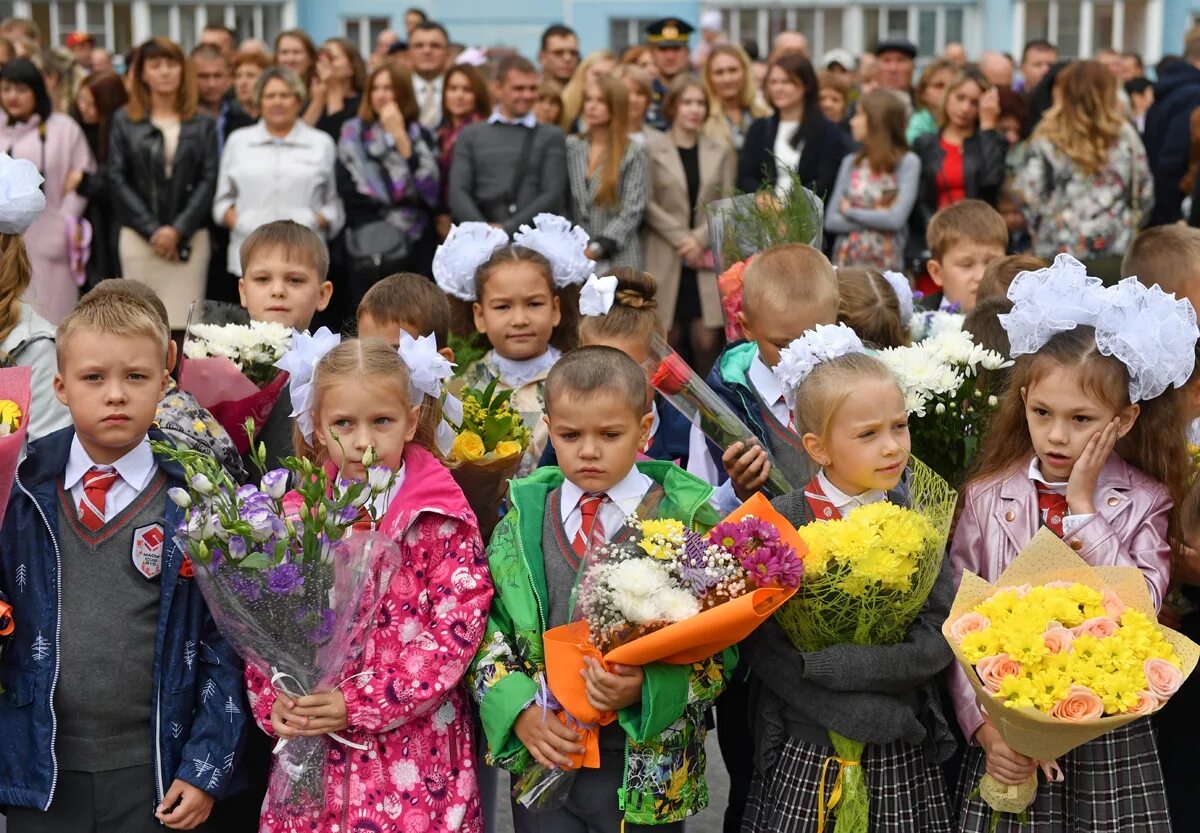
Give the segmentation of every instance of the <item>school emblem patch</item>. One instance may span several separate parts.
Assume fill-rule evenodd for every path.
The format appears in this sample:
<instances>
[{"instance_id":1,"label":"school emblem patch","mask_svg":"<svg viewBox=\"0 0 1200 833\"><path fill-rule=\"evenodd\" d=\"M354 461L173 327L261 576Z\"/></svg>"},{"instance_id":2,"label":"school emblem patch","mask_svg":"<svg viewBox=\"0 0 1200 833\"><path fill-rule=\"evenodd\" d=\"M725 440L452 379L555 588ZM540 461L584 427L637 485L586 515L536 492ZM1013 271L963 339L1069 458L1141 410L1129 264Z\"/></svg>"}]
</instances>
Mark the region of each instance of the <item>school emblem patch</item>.
<instances>
[{"instance_id":1,"label":"school emblem patch","mask_svg":"<svg viewBox=\"0 0 1200 833\"><path fill-rule=\"evenodd\" d=\"M162 525L158 523L134 529L131 556L134 568L145 578L149 580L156 578L161 572L165 538Z\"/></svg>"}]
</instances>

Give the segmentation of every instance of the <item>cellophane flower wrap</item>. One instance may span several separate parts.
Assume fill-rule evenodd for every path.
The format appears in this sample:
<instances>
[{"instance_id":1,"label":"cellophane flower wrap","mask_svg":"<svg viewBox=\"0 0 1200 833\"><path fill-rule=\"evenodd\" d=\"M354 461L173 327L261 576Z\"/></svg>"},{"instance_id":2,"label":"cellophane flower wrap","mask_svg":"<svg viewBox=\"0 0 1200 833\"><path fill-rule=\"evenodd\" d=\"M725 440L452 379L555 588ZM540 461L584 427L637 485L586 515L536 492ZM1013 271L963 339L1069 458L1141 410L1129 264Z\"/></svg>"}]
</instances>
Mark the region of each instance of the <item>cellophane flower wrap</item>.
<instances>
[{"instance_id":1,"label":"cellophane flower wrap","mask_svg":"<svg viewBox=\"0 0 1200 833\"><path fill-rule=\"evenodd\" d=\"M798 530L805 546L804 581L796 595L774 615L798 652L813 652L843 644L880 646L900 643L925 604L941 570L957 494L946 481L913 457L907 482L911 501L909 508L883 501L858 508L839 520L816 520ZM836 779L840 786L840 800L832 802L829 809L836 812L835 833L866 833L871 805L861 766L863 748L871 739L851 739L829 730L830 740L841 763Z\"/></svg>"},{"instance_id":2,"label":"cellophane flower wrap","mask_svg":"<svg viewBox=\"0 0 1200 833\"><path fill-rule=\"evenodd\" d=\"M460 396L462 410L461 417L456 423L454 416L443 410L443 418L455 433L450 452L445 462L477 517L482 537L487 541L500 519L500 505L506 491L506 483L516 472L532 436L519 414L508 403L514 391L497 389L497 381L493 380L483 391L465 387Z\"/></svg>"},{"instance_id":3,"label":"cellophane flower wrap","mask_svg":"<svg viewBox=\"0 0 1200 833\"><path fill-rule=\"evenodd\" d=\"M184 358L180 375L180 387L194 396L199 404L210 411L234 441L239 453L246 454L252 448L254 437L246 436L244 425L248 419L261 426L271 412L287 381L287 374L276 368L276 362L288 352L294 331L283 325L269 322L253 321L248 324L191 324L183 348Z\"/></svg>"},{"instance_id":4,"label":"cellophane flower wrap","mask_svg":"<svg viewBox=\"0 0 1200 833\"><path fill-rule=\"evenodd\" d=\"M960 485L976 454L988 420L998 405L994 381L995 372L1010 367L1012 362L1000 354L977 345L969 331L948 328L914 345L881 350L878 356L895 375L904 393L914 454L950 483Z\"/></svg>"},{"instance_id":5,"label":"cellophane flower wrap","mask_svg":"<svg viewBox=\"0 0 1200 833\"><path fill-rule=\"evenodd\" d=\"M1160 709L1195 668L1200 648L1187 637L1160 624L1141 571L1132 567L1092 567L1052 532L1043 527L994 583L965 570L943 632L987 719L1011 748L1046 765L1082 744ZM1004 812L1024 816L1036 797L1037 773L1024 784L1010 788L985 774L976 789L993 810L993 827Z\"/></svg>"},{"instance_id":6,"label":"cellophane flower wrap","mask_svg":"<svg viewBox=\"0 0 1200 833\"><path fill-rule=\"evenodd\" d=\"M642 666L656 661L680 666L700 663L742 640L795 593L804 573L801 539L765 498L758 494L706 534L695 533L675 519L643 520L642 506L610 542L596 541L581 561L573 597L573 623L545 632L546 672L538 702L546 719L558 719L582 734L586 752L576 760L576 766L599 767L598 729L616 719L615 713L598 711L588 702L581 673L586 656L608 665ZM575 770L550 770L536 764L514 784L513 794L521 804L538 810L561 806Z\"/></svg>"},{"instance_id":7,"label":"cellophane flower wrap","mask_svg":"<svg viewBox=\"0 0 1200 833\"><path fill-rule=\"evenodd\" d=\"M659 334L651 333L647 360L642 364L649 374L651 385L671 402L694 425L699 427L704 436L723 450L738 442L760 446L764 445L738 416ZM804 484L792 484L785 476L765 445L763 449L773 466L764 489L772 498L787 494Z\"/></svg>"},{"instance_id":8,"label":"cellophane flower wrap","mask_svg":"<svg viewBox=\"0 0 1200 833\"><path fill-rule=\"evenodd\" d=\"M362 651L366 626L375 616L355 617L371 601L363 598L368 586L386 587L401 556L395 544L366 520L376 497L390 490L395 475L386 469L371 468L369 482L351 482L329 477L324 468L294 457L283 460L283 468L263 472L260 484L239 487L212 457L167 443L154 442L154 451L183 465L189 488L171 490L170 499L187 510L177 539L187 554L184 571L192 571L219 628L245 661L263 669L278 691L292 697L332 691L345 681L338 678L343 668ZM316 818L324 808L326 759L330 742L350 743L335 735L280 741L268 789L269 805L299 817ZM266 451L261 444L253 456L263 471ZM221 762L212 762L214 779L221 776ZM231 698L225 708L236 711L237 703ZM371 582L373 570L381 579Z\"/></svg>"},{"instance_id":9,"label":"cellophane flower wrap","mask_svg":"<svg viewBox=\"0 0 1200 833\"><path fill-rule=\"evenodd\" d=\"M0 369L0 524L2 524L15 478L17 466L24 448L28 427L28 414L31 395L31 368L26 365ZM0 591L0 655L4 646L2 638L11 634L14 629L11 604Z\"/></svg>"}]
</instances>

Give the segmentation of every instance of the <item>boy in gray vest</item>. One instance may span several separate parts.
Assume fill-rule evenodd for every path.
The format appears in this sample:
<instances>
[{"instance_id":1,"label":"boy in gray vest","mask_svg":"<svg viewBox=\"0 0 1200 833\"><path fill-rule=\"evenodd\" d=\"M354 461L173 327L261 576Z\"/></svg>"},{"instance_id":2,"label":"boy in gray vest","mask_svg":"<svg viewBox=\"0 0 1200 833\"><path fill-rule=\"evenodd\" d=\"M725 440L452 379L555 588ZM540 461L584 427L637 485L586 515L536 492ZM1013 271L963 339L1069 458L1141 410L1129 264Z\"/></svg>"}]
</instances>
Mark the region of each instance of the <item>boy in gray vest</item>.
<instances>
[{"instance_id":1,"label":"boy in gray vest","mask_svg":"<svg viewBox=\"0 0 1200 833\"><path fill-rule=\"evenodd\" d=\"M58 327L55 394L70 409L73 425L33 443L20 467L0 536L0 591L15 600L15 639L0 661L0 805L7 805L9 833L119 833L197 829L235 778L244 731L241 663L217 630L182 551L173 540L183 514L167 497L168 488L183 485L184 471L153 454L148 443L157 405L167 385L168 328L143 299L93 290Z\"/></svg>"}]
</instances>

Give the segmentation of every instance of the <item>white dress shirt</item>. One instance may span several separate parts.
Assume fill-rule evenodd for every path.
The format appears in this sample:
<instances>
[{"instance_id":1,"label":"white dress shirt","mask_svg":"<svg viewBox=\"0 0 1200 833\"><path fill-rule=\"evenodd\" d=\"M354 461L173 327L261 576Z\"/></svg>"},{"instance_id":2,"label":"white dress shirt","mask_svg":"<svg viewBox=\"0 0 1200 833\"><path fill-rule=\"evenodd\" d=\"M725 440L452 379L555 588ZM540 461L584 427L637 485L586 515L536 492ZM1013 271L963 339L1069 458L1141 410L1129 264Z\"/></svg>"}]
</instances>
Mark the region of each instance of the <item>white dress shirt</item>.
<instances>
[{"instance_id":1,"label":"white dress shirt","mask_svg":"<svg viewBox=\"0 0 1200 833\"><path fill-rule=\"evenodd\" d=\"M1040 459L1035 455L1031 460L1028 472L1028 476L1035 486L1039 483L1048 488L1056 494L1066 496L1068 482L1051 482L1044 478L1040 470ZM1082 525L1093 516L1089 514L1065 514L1062 521L1063 535L1067 535Z\"/></svg>"},{"instance_id":2,"label":"white dress shirt","mask_svg":"<svg viewBox=\"0 0 1200 833\"><path fill-rule=\"evenodd\" d=\"M426 79L414 72L412 76L412 80L416 101L420 110L420 123L425 127L434 131L441 124L443 117L442 104L445 75L441 75L431 80Z\"/></svg>"},{"instance_id":3,"label":"white dress shirt","mask_svg":"<svg viewBox=\"0 0 1200 833\"><path fill-rule=\"evenodd\" d=\"M223 224L227 210L234 206L238 214L231 235L226 268L234 275L241 276L240 247L247 236L258 227L273 221L290 219L315 231L327 241L333 239L344 225L345 215L342 202L337 192L335 173L337 154L333 140L324 132L308 126L298 119L291 132L284 138L272 137L263 122L234 131L227 140L221 160L212 216L217 224ZM317 220L318 214L325 218L329 227L322 231Z\"/></svg>"},{"instance_id":4,"label":"white dress shirt","mask_svg":"<svg viewBox=\"0 0 1200 833\"><path fill-rule=\"evenodd\" d=\"M84 449L77 435L73 438L64 477L64 489L70 494L77 511L84 497L84 476L94 467L106 471L116 470L118 477L106 494L104 518L105 524L124 511L142 491L148 487L158 470L148 439L144 440L128 453L110 465L98 466Z\"/></svg>"},{"instance_id":5,"label":"white dress shirt","mask_svg":"<svg viewBox=\"0 0 1200 833\"><path fill-rule=\"evenodd\" d=\"M546 352L539 356L524 360L510 359L502 356L494 350L490 351L489 355L493 364L499 372L500 380L505 384L515 389L523 386L540 375L549 371L562 355L561 351L548 344Z\"/></svg>"},{"instance_id":6,"label":"white dress shirt","mask_svg":"<svg viewBox=\"0 0 1200 833\"><path fill-rule=\"evenodd\" d=\"M791 140L800 126L799 121L780 121L775 141L773 147L773 155L776 162L776 183L775 190L776 196L782 199L787 197L792 187L791 172L795 171L798 167L802 150L802 142L794 147Z\"/></svg>"},{"instance_id":7,"label":"white dress shirt","mask_svg":"<svg viewBox=\"0 0 1200 833\"><path fill-rule=\"evenodd\" d=\"M825 497L833 506L843 518L857 508L886 500L887 493L879 489L868 490L858 495L850 496L832 484L822 469L817 476L817 481Z\"/></svg>"},{"instance_id":8,"label":"white dress shirt","mask_svg":"<svg viewBox=\"0 0 1200 833\"><path fill-rule=\"evenodd\" d=\"M732 481L728 479L717 485L720 474L721 460L713 458L708 447L706 438L698 426L693 423L689 435L689 455L687 468L688 472L716 487L710 502L720 514L725 515L735 510L742 503L735 494ZM791 423L792 415L786 401L782 387L772 370L765 365L760 356L756 355L749 368L747 375L750 386L768 406L773 416L784 425Z\"/></svg>"},{"instance_id":9,"label":"white dress shirt","mask_svg":"<svg viewBox=\"0 0 1200 833\"><path fill-rule=\"evenodd\" d=\"M653 485L653 481L634 466L626 476L606 492L608 499L602 503L597 516L606 540L611 540L624 524L627 517L634 513ZM582 526L582 513L578 505L580 500L586 494L579 486L566 479L562 484L561 501L562 522L569 541L573 541Z\"/></svg>"},{"instance_id":10,"label":"white dress shirt","mask_svg":"<svg viewBox=\"0 0 1200 833\"><path fill-rule=\"evenodd\" d=\"M487 120L487 124L504 124L512 126L520 126L535 130L538 124L536 114L531 111L524 116L517 119L510 119L505 117L498 107L493 109L492 113Z\"/></svg>"}]
</instances>

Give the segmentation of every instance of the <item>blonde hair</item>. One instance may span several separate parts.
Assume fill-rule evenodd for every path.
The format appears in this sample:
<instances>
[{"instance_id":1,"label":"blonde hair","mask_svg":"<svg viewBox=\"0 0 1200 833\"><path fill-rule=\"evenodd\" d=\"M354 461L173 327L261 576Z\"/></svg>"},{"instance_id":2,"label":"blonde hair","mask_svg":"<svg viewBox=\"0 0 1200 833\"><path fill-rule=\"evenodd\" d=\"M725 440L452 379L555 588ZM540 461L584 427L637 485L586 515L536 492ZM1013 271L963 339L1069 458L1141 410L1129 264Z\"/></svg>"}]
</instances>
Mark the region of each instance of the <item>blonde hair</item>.
<instances>
[{"instance_id":1,"label":"blonde hair","mask_svg":"<svg viewBox=\"0 0 1200 833\"><path fill-rule=\"evenodd\" d=\"M770 309L780 312L787 312L799 306L826 304L836 308L839 296L837 275L831 263L819 249L803 244L794 243L772 247L756 255L745 269L743 291L743 313L751 320L760 312Z\"/></svg>"},{"instance_id":2,"label":"blonde hair","mask_svg":"<svg viewBox=\"0 0 1200 833\"><path fill-rule=\"evenodd\" d=\"M247 271L256 251L282 248L289 261L302 262L316 270L318 282L327 280L329 261L328 247L319 235L309 228L291 220L278 220L259 226L243 242L239 250L239 255L243 273Z\"/></svg>"},{"instance_id":3,"label":"blonde hair","mask_svg":"<svg viewBox=\"0 0 1200 833\"><path fill-rule=\"evenodd\" d=\"M964 240L980 243L991 243L1007 250L1008 240L1008 228L1003 216L986 202L976 199L965 199L939 210L931 219L927 228L927 241L932 259L941 261L949 250Z\"/></svg>"},{"instance_id":4,"label":"blonde hair","mask_svg":"<svg viewBox=\"0 0 1200 833\"><path fill-rule=\"evenodd\" d=\"M154 340L161 351L163 364L165 369L170 335L168 325L145 300L126 293L101 291L97 288L86 294L72 312L67 315L57 328L56 343L57 361L61 368L65 353L71 339L78 331L88 329L102 334L123 337L145 337Z\"/></svg>"},{"instance_id":5,"label":"blonde hair","mask_svg":"<svg viewBox=\"0 0 1200 833\"><path fill-rule=\"evenodd\" d=\"M324 397L330 387L336 383L351 380L360 385L372 384L386 386L398 393L407 406L412 407L410 391L410 372L398 353L381 338L344 340L323 356L314 370L312 382L312 407L313 423L319 430L321 423L319 418ZM420 404L421 409L416 433L412 441L428 450L435 448L435 432L441 417L440 403L426 395ZM297 425L293 429L294 447L298 456L322 463L328 458L328 448L316 442L310 443Z\"/></svg>"},{"instance_id":6,"label":"blonde hair","mask_svg":"<svg viewBox=\"0 0 1200 833\"><path fill-rule=\"evenodd\" d=\"M1137 276L1145 285L1157 284L1166 292L1172 292L1180 297L1200 275L1200 229L1178 225L1164 225L1146 229L1135 236L1124 256L1121 269L1121 277Z\"/></svg>"},{"instance_id":7,"label":"blonde hair","mask_svg":"<svg viewBox=\"0 0 1200 833\"><path fill-rule=\"evenodd\" d=\"M1116 144L1125 124L1118 102L1116 78L1098 61L1082 61L1071 64L1058 74L1054 83L1053 103L1043 116L1033 133L1034 137L1043 139L1055 146L1086 174L1094 174L1106 165L1112 148Z\"/></svg>"},{"instance_id":8,"label":"blonde hair","mask_svg":"<svg viewBox=\"0 0 1200 833\"><path fill-rule=\"evenodd\" d=\"M838 268L837 273L839 292L838 322L845 324L855 331L866 345L879 349L906 346L909 342L905 326L901 319L899 300L890 284L878 271L864 268Z\"/></svg>"},{"instance_id":9,"label":"blonde hair","mask_svg":"<svg viewBox=\"0 0 1200 833\"><path fill-rule=\"evenodd\" d=\"M617 56L611 50L601 49L590 53L583 59L571 79L562 91L562 99L563 105L560 123L560 127L568 134L572 132L574 123L581 113L586 93L586 85L589 71L596 63L606 60L618 63Z\"/></svg>"},{"instance_id":10,"label":"blonde hair","mask_svg":"<svg viewBox=\"0 0 1200 833\"><path fill-rule=\"evenodd\" d=\"M0 342L8 337L19 322L20 314L20 299L30 284L32 272L31 262L22 237L16 234L0 234Z\"/></svg>"},{"instance_id":11,"label":"blonde hair","mask_svg":"<svg viewBox=\"0 0 1200 833\"><path fill-rule=\"evenodd\" d=\"M755 119L770 116L772 110L762 102L754 77L752 63L744 49L737 44L724 43L713 46L702 68L702 82L709 99L709 115L704 128L704 134L733 145L733 134L727 118L724 104L716 94L711 79L711 68L714 60L721 55L731 57L739 62L743 71L743 87L739 94L738 104L744 110L748 110Z\"/></svg>"},{"instance_id":12,"label":"blonde hair","mask_svg":"<svg viewBox=\"0 0 1200 833\"><path fill-rule=\"evenodd\" d=\"M648 345L652 333L665 336L665 328L657 311L658 305L655 296L657 287L654 279L650 274L627 267L618 267L609 271L618 281L614 302L608 313L601 316L581 316L579 331L581 339L590 342L606 337L637 340Z\"/></svg>"},{"instance_id":13,"label":"blonde hair","mask_svg":"<svg viewBox=\"0 0 1200 833\"><path fill-rule=\"evenodd\" d=\"M797 431L801 436L810 433L822 438L827 437L836 413L848 396L866 380L886 380L898 385L895 377L881 361L864 353L851 353L834 359L820 363L796 389L794 414Z\"/></svg>"},{"instance_id":14,"label":"blonde hair","mask_svg":"<svg viewBox=\"0 0 1200 833\"><path fill-rule=\"evenodd\" d=\"M595 200L598 205L618 206L620 202L620 181L622 164L630 142L628 134L628 91L623 81L609 76L598 80L597 86L603 97L609 113L609 122L606 129L607 136L604 151L600 161L600 182L595 195Z\"/></svg>"}]
</instances>

